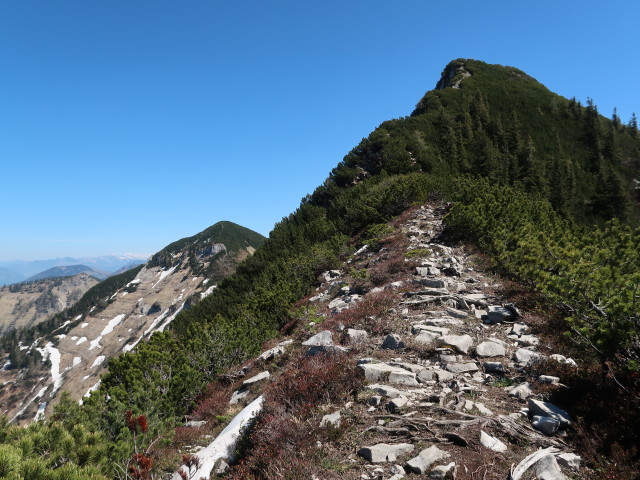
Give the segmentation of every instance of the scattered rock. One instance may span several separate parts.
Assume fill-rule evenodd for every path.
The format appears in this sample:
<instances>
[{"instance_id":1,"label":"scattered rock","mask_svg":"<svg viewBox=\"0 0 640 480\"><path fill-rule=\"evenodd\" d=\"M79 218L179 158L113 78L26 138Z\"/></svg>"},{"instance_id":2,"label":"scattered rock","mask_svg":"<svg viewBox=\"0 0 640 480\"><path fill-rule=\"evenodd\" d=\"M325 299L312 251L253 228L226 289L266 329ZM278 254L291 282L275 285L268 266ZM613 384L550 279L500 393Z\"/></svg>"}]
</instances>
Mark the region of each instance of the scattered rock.
<instances>
[{"instance_id":1,"label":"scattered rock","mask_svg":"<svg viewBox=\"0 0 640 480\"><path fill-rule=\"evenodd\" d=\"M559 363L570 365L574 367L578 367L576 363L573 359L564 357L563 355L558 354L554 354L549 356L549 358L558 362Z\"/></svg>"},{"instance_id":2,"label":"scattered rock","mask_svg":"<svg viewBox=\"0 0 640 480\"><path fill-rule=\"evenodd\" d=\"M434 369L433 371L435 375L436 375L439 382L446 382L454 378L454 374L442 369Z\"/></svg>"},{"instance_id":3,"label":"scattered rock","mask_svg":"<svg viewBox=\"0 0 640 480\"><path fill-rule=\"evenodd\" d=\"M447 283L444 280L440 279L430 279L426 278L420 280L420 284L426 287L431 288L435 288L442 289L447 287ZM420 268L422 267L417 267Z\"/></svg>"},{"instance_id":4,"label":"scattered rock","mask_svg":"<svg viewBox=\"0 0 640 480\"><path fill-rule=\"evenodd\" d=\"M560 378L555 376L544 375L540 375L537 380L541 383L550 384L557 384L560 382Z\"/></svg>"},{"instance_id":5,"label":"scattered rock","mask_svg":"<svg viewBox=\"0 0 640 480\"><path fill-rule=\"evenodd\" d=\"M363 343L368 340L368 334L365 330L349 329L347 331L347 339L350 344Z\"/></svg>"},{"instance_id":6,"label":"scattered rock","mask_svg":"<svg viewBox=\"0 0 640 480\"><path fill-rule=\"evenodd\" d=\"M438 461L449 457L449 454L445 451L441 450L434 445L423 450L415 457L409 460L405 466L405 470L410 473L425 474L431 465Z\"/></svg>"},{"instance_id":7,"label":"scattered rock","mask_svg":"<svg viewBox=\"0 0 640 480\"><path fill-rule=\"evenodd\" d=\"M414 342L423 345L429 345L433 344L438 337L438 335L430 332L424 331L423 331L412 339Z\"/></svg>"},{"instance_id":8,"label":"scattered rock","mask_svg":"<svg viewBox=\"0 0 640 480\"><path fill-rule=\"evenodd\" d=\"M192 421L187 421L185 424L186 427L197 428L201 427L207 424L208 423L206 420L198 421L190 420Z\"/></svg>"},{"instance_id":9,"label":"scattered rock","mask_svg":"<svg viewBox=\"0 0 640 480\"><path fill-rule=\"evenodd\" d=\"M330 346L334 345L332 335L332 331L324 330L314 335L301 344L304 346Z\"/></svg>"},{"instance_id":10,"label":"scattered rock","mask_svg":"<svg viewBox=\"0 0 640 480\"><path fill-rule=\"evenodd\" d=\"M415 448L414 445L406 443L396 444L391 444L382 443L368 447L363 447L358 451L358 455L362 457L366 460L373 463L392 462L402 455L412 452Z\"/></svg>"},{"instance_id":11,"label":"scattered rock","mask_svg":"<svg viewBox=\"0 0 640 480\"><path fill-rule=\"evenodd\" d=\"M562 453L558 455L557 454L556 459L558 463L561 467L569 469L574 471L578 471L580 467L581 461L581 457L575 454L571 453Z\"/></svg>"},{"instance_id":12,"label":"scattered rock","mask_svg":"<svg viewBox=\"0 0 640 480\"><path fill-rule=\"evenodd\" d=\"M456 471L456 466L455 462L451 462L450 464L446 465L440 465L431 470L428 477L432 480L454 480Z\"/></svg>"},{"instance_id":13,"label":"scattered rock","mask_svg":"<svg viewBox=\"0 0 640 480\"><path fill-rule=\"evenodd\" d=\"M513 316L512 312L507 308L500 306L489 306L487 312L487 319L492 323L499 323L512 320Z\"/></svg>"},{"instance_id":14,"label":"scattered rock","mask_svg":"<svg viewBox=\"0 0 640 480\"><path fill-rule=\"evenodd\" d=\"M243 388L247 388L254 384L266 379L270 377L270 375L269 371L264 371L248 379L243 382Z\"/></svg>"},{"instance_id":15,"label":"scattered rock","mask_svg":"<svg viewBox=\"0 0 640 480\"><path fill-rule=\"evenodd\" d=\"M510 396L524 401L532 395L531 384L525 382L508 390Z\"/></svg>"},{"instance_id":16,"label":"scattered rock","mask_svg":"<svg viewBox=\"0 0 640 480\"><path fill-rule=\"evenodd\" d=\"M406 347L400 336L394 334L390 334L385 337L381 347L383 349L400 349Z\"/></svg>"},{"instance_id":17,"label":"scattered rock","mask_svg":"<svg viewBox=\"0 0 640 480\"><path fill-rule=\"evenodd\" d=\"M545 416L535 415L533 417L532 426L536 429L540 431L549 436L554 435L558 430L560 426L560 421L557 419Z\"/></svg>"},{"instance_id":18,"label":"scattered rock","mask_svg":"<svg viewBox=\"0 0 640 480\"><path fill-rule=\"evenodd\" d=\"M339 427L341 422L341 416L340 411L337 411L331 414L325 415L324 415L320 423L321 428L322 427L329 427L327 426Z\"/></svg>"},{"instance_id":19,"label":"scattered rock","mask_svg":"<svg viewBox=\"0 0 640 480\"><path fill-rule=\"evenodd\" d=\"M539 338L533 335L528 334L526 335L522 335L516 340L518 344L526 346L535 346L539 345L540 341Z\"/></svg>"},{"instance_id":20,"label":"scattered rock","mask_svg":"<svg viewBox=\"0 0 640 480\"><path fill-rule=\"evenodd\" d=\"M559 466L554 455L549 454L544 456L536 462L533 468L536 476L538 480L564 480L566 479Z\"/></svg>"},{"instance_id":21,"label":"scattered rock","mask_svg":"<svg viewBox=\"0 0 640 480\"><path fill-rule=\"evenodd\" d=\"M403 395L401 395L391 400L388 404L389 410L393 412L397 412L408 404L409 401L408 398Z\"/></svg>"},{"instance_id":22,"label":"scattered rock","mask_svg":"<svg viewBox=\"0 0 640 480\"><path fill-rule=\"evenodd\" d=\"M483 415L488 416L493 416L493 412L486 407L483 403L479 403L478 402L474 403L474 407Z\"/></svg>"},{"instance_id":23,"label":"scattered rock","mask_svg":"<svg viewBox=\"0 0 640 480\"><path fill-rule=\"evenodd\" d=\"M526 324L522 323L514 323L509 332L510 335L515 335L519 337L520 336L525 334L529 331L529 327Z\"/></svg>"},{"instance_id":24,"label":"scattered rock","mask_svg":"<svg viewBox=\"0 0 640 480\"><path fill-rule=\"evenodd\" d=\"M514 357L517 362L522 365L528 366L537 361L541 360L545 357L539 353L530 350L525 348L521 348L515 351Z\"/></svg>"},{"instance_id":25,"label":"scattered rock","mask_svg":"<svg viewBox=\"0 0 640 480\"><path fill-rule=\"evenodd\" d=\"M490 341L484 341L476 346L476 354L481 357L489 357L504 356L506 352L505 347L496 342Z\"/></svg>"},{"instance_id":26,"label":"scattered rock","mask_svg":"<svg viewBox=\"0 0 640 480\"><path fill-rule=\"evenodd\" d=\"M238 403L249 394L249 390L238 390L233 393L231 398L229 402L229 404L234 405Z\"/></svg>"},{"instance_id":27,"label":"scattered rock","mask_svg":"<svg viewBox=\"0 0 640 480\"><path fill-rule=\"evenodd\" d=\"M557 419L562 427L565 427L571 424L571 418L567 412L556 406L550 403L530 398L528 401L529 415L532 416L539 415L545 417L549 417Z\"/></svg>"},{"instance_id":28,"label":"scattered rock","mask_svg":"<svg viewBox=\"0 0 640 480\"><path fill-rule=\"evenodd\" d=\"M505 372L505 368L503 364L499 362L485 362L483 365L485 372L494 373L503 373Z\"/></svg>"},{"instance_id":29,"label":"scattered rock","mask_svg":"<svg viewBox=\"0 0 640 480\"><path fill-rule=\"evenodd\" d=\"M407 370L384 363L370 363L366 364L358 365L358 368L363 371L367 380L375 381L382 380L387 380L392 383L413 386L418 386L418 383L416 379L416 374Z\"/></svg>"},{"instance_id":30,"label":"scattered rock","mask_svg":"<svg viewBox=\"0 0 640 480\"><path fill-rule=\"evenodd\" d=\"M449 328L444 327L425 324L416 324L412 326L412 334L419 334L423 332L428 332L433 333L439 335L448 335L450 330Z\"/></svg>"},{"instance_id":31,"label":"scattered rock","mask_svg":"<svg viewBox=\"0 0 640 480\"><path fill-rule=\"evenodd\" d=\"M401 391L393 387L385 385L376 384L372 384L365 387L379 394L389 398L395 398L403 394Z\"/></svg>"},{"instance_id":32,"label":"scattered rock","mask_svg":"<svg viewBox=\"0 0 640 480\"><path fill-rule=\"evenodd\" d=\"M445 368L450 372L457 374L469 372L473 372L478 371L478 366L472 362L466 363L455 363L447 364Z\"/></svg>"},{"instance_id":33,"label":"scattered rock","mask_svg":"<svg viewBox=\"0 0 640 480\"><path fill-rule=\"evenodd\" d=\"M508 447L502 442L498 439L494 437L489 435L481 430L480 439L480 443L485 447L493 451L498 452L503 452L507 451Z\"/></svg>"},{"instance_id":34,"label":"scattered rock","mask_svg":"<svg viewBox=\"0 0 640 480\"><path fill-rule=\"evenodd\" d=\"M454 347L455 349L464 354L467 354L469 350L473 345L473 340L470 335L444 335L438 338L438 342L442 345L449 345Z\"/></svg>"}]
</instances>

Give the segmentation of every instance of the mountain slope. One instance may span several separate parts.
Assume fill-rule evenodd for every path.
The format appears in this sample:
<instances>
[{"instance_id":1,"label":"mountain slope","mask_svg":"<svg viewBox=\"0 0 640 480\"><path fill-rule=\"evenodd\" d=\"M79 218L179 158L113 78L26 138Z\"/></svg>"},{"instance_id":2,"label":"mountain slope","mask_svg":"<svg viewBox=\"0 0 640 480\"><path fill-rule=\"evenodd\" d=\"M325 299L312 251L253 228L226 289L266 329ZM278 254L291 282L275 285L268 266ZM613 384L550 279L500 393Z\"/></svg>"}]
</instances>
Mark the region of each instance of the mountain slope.
<instances>
[{"instance_id":1,"label":"mountain slope","mask_svg":"<svg viewBox=\"0 0 640 480\"><path fill-rule=\"evenodd\" d=\"M264 239L259 234L229 222L220 222L199 234L173 243L157 254L145 265L108 279L87 292L74 306L52 318L32 331L19 332L18 336L34 355L38 352L51 362L50 375L36 382L40 393L35 397L22 387L27 384L19 379L34 377L27 371L2 373L3 380L11 383L11 388L5 388L0 400L3 411L9 418L19 420L33 418L39 404L47 405L60 389L67 390L76 401L97 385L109 358L127 351L156 331L162 331L180 311L210 294L215 288L215 282L232 272L238 262L250 255L261 245ZM21 395L21 401L9 400ZM40 410L45 413L43 405Z\"/></svg>"},{"instance_id":2,"label":"mountain slope","mask_svg":"<svg viewBox=\"0 0 640 480\"><path fill-rule=\"evenodd\" d=\"M89 274L82 273L73 273L69 276L58 276L41 280L36 280L26 283L22 283L0 288L0 334L6 334L7 330L29 328L42 322L73 304L80 299L85 292L99 282Z\"/></svg>"}]
</instances>

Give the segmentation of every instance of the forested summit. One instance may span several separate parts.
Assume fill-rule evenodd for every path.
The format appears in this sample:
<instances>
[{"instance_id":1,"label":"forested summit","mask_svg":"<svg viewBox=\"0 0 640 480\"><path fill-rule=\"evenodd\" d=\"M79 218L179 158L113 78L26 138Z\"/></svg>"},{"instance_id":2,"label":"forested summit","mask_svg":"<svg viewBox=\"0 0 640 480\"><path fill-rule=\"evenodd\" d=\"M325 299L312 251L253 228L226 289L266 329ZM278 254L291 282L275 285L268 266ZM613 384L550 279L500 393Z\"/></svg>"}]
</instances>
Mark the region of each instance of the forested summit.
<instances>
[{"instance_id":1,"label":"forested summit","mask_svg":"<svg viewBox=\"0 0 640 480\"><path fill-rule=\"evenodd\" d=\"M327 182L314 193L312 202L325 205L332 198L334 189L354 184L372 175L417 172L451 175L468 174L483 176L498 184L516 186L549 200L558 211L579 221L597 221L615 218L638 220L640 162L640 138L635 113L625 125L614 111L611 120L601 116L591 98L584 107L576 98L566 99L552 92L534 79L516 68L491 65L475 60L458 59L447 65L435 89L426 92L410 116L384 122L346 156L332 172Z\"/></svg>"}]
</instances>

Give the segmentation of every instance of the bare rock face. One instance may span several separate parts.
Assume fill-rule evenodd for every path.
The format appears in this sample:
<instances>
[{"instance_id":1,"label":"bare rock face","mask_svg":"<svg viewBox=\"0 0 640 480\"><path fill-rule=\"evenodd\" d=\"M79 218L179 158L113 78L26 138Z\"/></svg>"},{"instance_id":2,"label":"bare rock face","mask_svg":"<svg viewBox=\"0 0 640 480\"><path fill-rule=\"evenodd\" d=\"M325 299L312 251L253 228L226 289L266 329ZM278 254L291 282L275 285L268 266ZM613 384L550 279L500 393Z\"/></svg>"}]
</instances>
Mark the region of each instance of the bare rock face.
<instances>
[{"instance_id":1,"label":"bare rock face","mask_svg":"<svg viewBox=\"0 0 640 480\"><path fill-rule=\"evenodd\" d=\"M37 325L77 302L87 290L96 285L100 281L84 273L68 277L48 278L32 282L7 286L0 288L0 333L4 333L10 329L21 328L26 328Z\"/></svg>"}]
</instances>

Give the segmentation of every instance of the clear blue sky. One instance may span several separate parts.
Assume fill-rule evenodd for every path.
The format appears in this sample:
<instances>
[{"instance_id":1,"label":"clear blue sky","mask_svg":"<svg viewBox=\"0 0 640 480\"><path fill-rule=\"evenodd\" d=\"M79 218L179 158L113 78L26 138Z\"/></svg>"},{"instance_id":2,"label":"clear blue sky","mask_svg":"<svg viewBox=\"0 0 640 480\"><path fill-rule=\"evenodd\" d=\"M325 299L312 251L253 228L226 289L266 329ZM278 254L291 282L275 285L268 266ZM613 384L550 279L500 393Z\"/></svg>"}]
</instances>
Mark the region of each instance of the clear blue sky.
<instances>
[{"instance_id":1,"label":"clear blue sky","mask_svg":"<svg viewBox=\"0 0 640 480\"><path fill-rule=\"evenodd\" d=\"M219 220L231 220L267 235L275 223L295 209L301 198L319 185L342 157L383 120L408 115L425 91L433 88L445 64L461 56L518 67L562 95L583 100L591 96L603 114L610 115L615 105L625 123L634 111L640 114L638 25L640 1L548 1L528 2L498 1L429 2L425 0L264 1L64 0L5 0L0 7L0 260L100 255L110 253L152 253L178 238L195 234Z\"/></svg>"}]
</instances>

